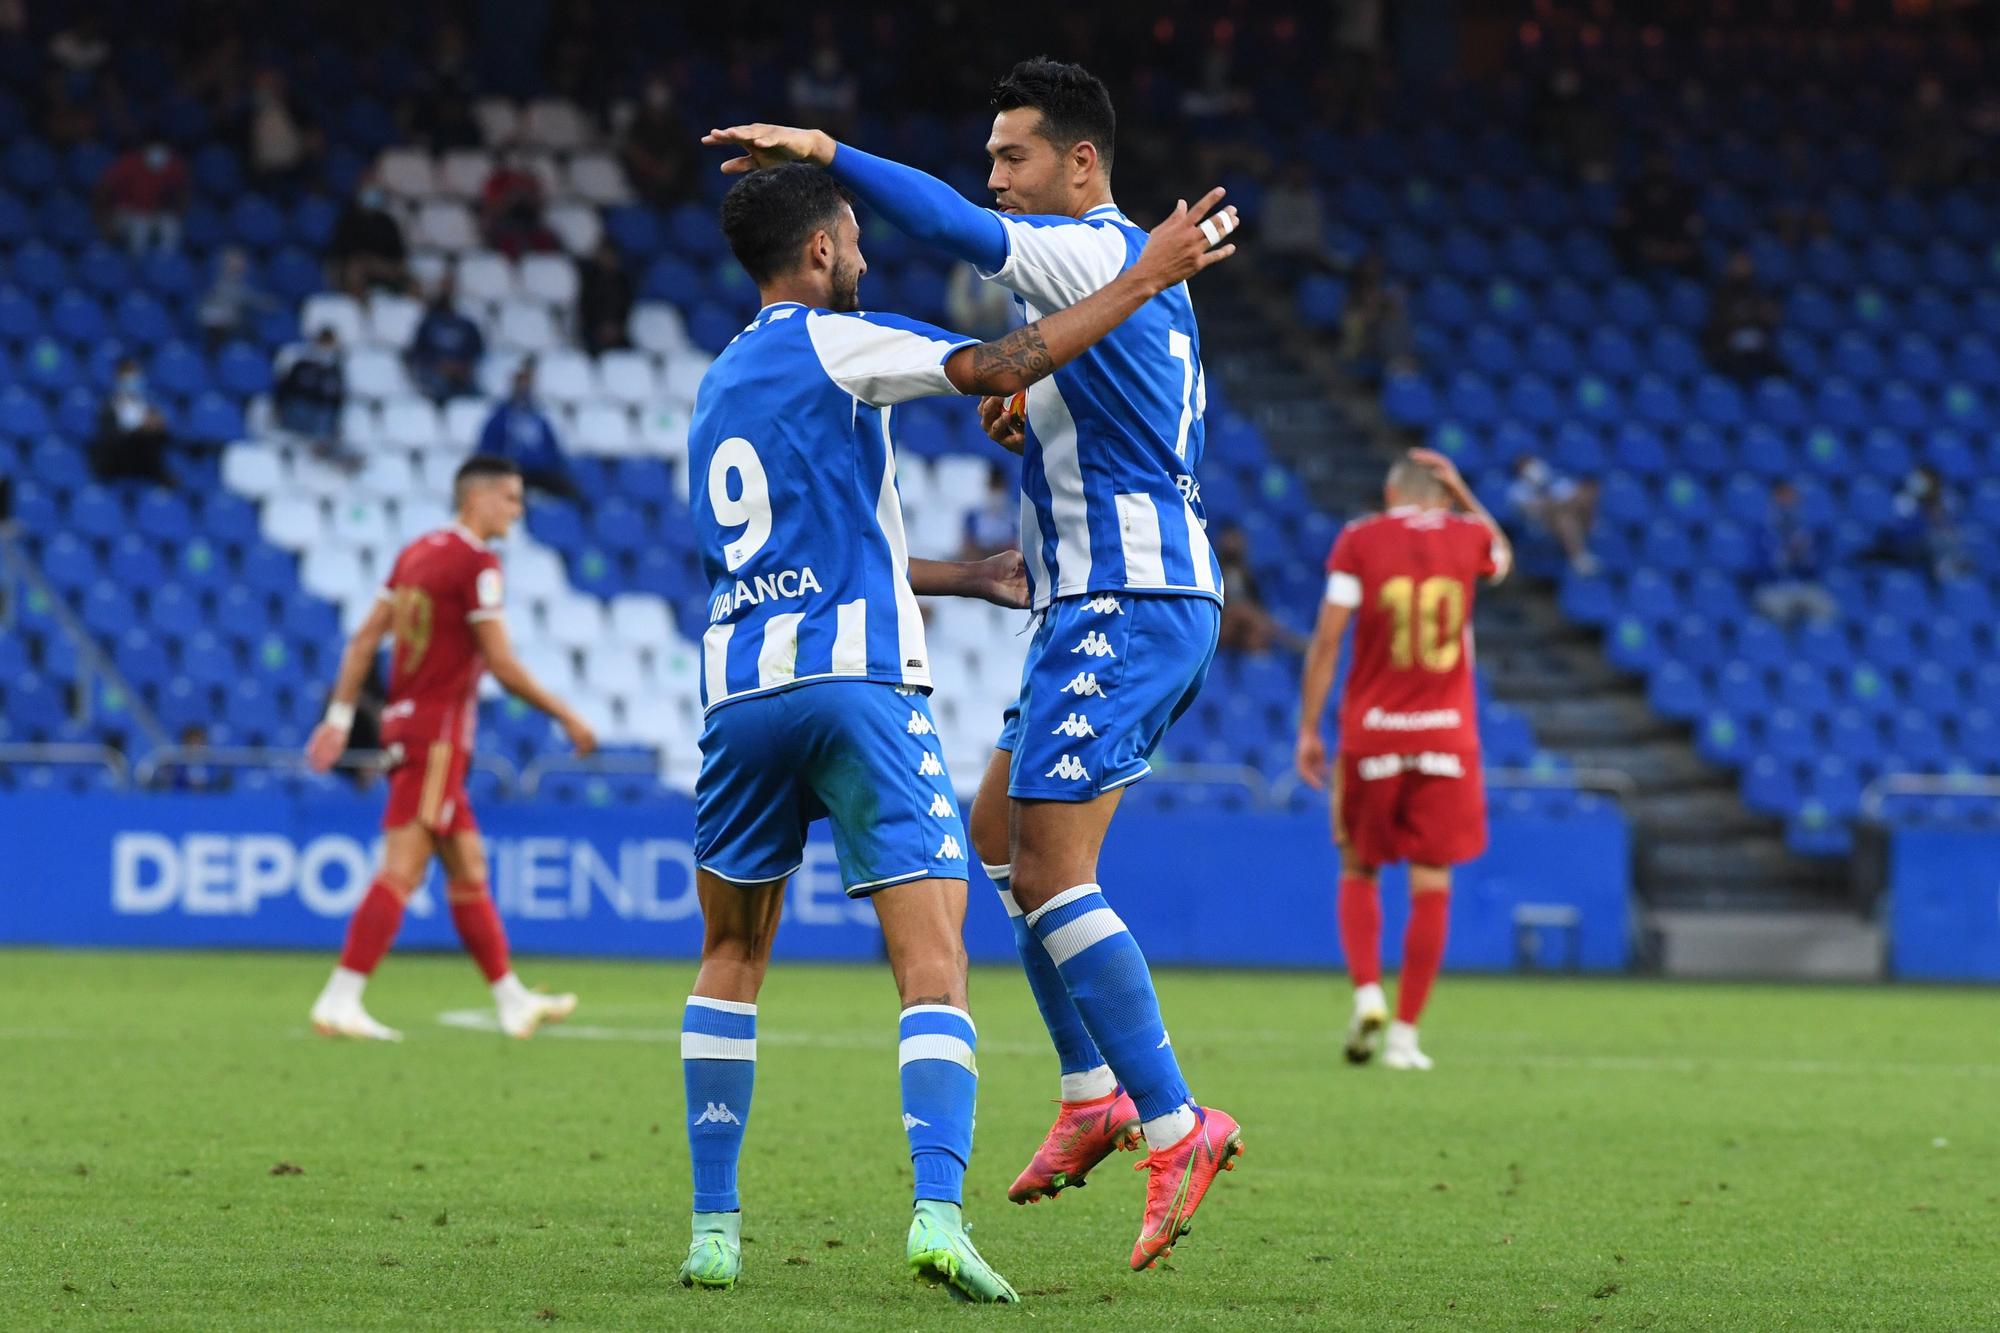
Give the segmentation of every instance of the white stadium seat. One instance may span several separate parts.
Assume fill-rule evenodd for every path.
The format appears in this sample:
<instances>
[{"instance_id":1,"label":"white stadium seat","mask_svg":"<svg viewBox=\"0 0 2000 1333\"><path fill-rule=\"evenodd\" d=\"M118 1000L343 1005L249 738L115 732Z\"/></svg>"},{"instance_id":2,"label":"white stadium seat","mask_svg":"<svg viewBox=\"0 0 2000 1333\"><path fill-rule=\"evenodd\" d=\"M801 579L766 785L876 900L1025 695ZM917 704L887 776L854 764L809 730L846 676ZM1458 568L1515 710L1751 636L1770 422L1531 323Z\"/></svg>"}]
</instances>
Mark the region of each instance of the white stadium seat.
<instances>
[{"instance_id":1,"label":"white stadium seat","mask_svg":"<svg viewBox=\"0 0 2000 1333\"><path fill-rule=\"evenodd\" d=\"M516 295L516 276L514 264L505 256L493 251L477 250L460 256L456 271L457 295L465 302L501 302Z\"/></svg>"},{"instance_id":2,"label":"white stadium seat","mask_svg":"<svg viewBox=\"0 0 2000 1333\"><path fill-rule=\"evenodd\" d=\"M427 294L435 290L444 275L454 268L453 257L440 250L426 248L410 250L409 266L413 281L419 291Z\"/></svg>"},{"instance_id":3,"label":"white stadium seat","mask_svg":"<svg viewBox=\"0 0 2000 1333\"><path fill-rule=\"evenodd\" d=\"M567 174L569 190L596 205L615 206L630 202L631 194L625 175L618 160L605 152L579 153L570 161Z\"/></svg>"},{"instance_id":4,"label":"white stadium seat","mask_svg":"<svg viewBox=\"0 0 2000 1333\"><path fill-rule=\"evenodd\" d=\"M672 406L655 406L639 411L639 447L641 452L677 461L687 457L689 416L686 411Z\"/></svg>"},{"instance_id":5,"label":"white stadium seat","mask_svg":"<svg viewBox=\"0 0 2000 1333\"><path fill-rule=\"evenodd\" d=\"M363 450L372 449L380 439L379 417L371 401L350 400L342 407L339 428L341 441L352 448Z\"/></svg>"},{"instance_id":6,"label":"white stadium seat","mask_svg":"<svg viewBox=\"0 0 2000 1333\"><path fill-rule=\"evenodd\" d=\"M329 600L342 601L366 593L372 597L374 590L369 568L354 548L321 543L304 549L300 570L300 582L306 590Z\"/></svg>"},{"instance_id":7,"label":"white stadium seat","mask_svg":"<svg viewBox=\"0 0 2000 1333\"><path fill-rule=\"evenodd\" d=\"M260 528L267 540L286 549L303 550L323 543L326 525L325 515L319 499L302 493L277 497L265 503L260 514Z\"/></svg>"},{"instance_id":8,"label":"white stadium seat","mask_svg":"<svg viewBox=\"0 0 2000 1333\"><path fill-rule=\"evenodd\" d=\"M536 391L546 399L558 403L575 404L597 398L598 390L594 369L589 358L581 352L570 348L559 348L545 354L537 360Z\"/></svg>"},{"instance_id":9,"label":"white stadium seat","mask_svg":"<svg viewBox=\"0 0 2000 1333\"><path fill-rule=\"evenodd\" d=\"M594 642L585 646L583 661L586 678L594 690L607 695L634 697L649 692L652 686L651 675L637 649L601 642Z\"/></svg>"},{"instance_id":10,"label":"white stadium seat","mask_svg":"<svg viewBox=\"0 0 2000 1333\"><path fill-rule=\"evenodd\" d=\"M504 98L484 98L475 105L475 116L486 144L495 147L508 144L516 138L521 124L521 115L514 103Z\"/></svg>"},{"instance_id":11,"label":"white stadium seat","mask_svg":"<svg viewBox=\"0 0 2000 1333\"><path fill-rule=\"evenodd\" d=\"M430 154L422 149L401 148L384 151L377 165L377 177L383 189L389 194L403 198L421 200L434 194L438 187Z\"/></svg>"},{"instance_id":12,"label":"white stadium seat","mask_svg":"<svg viewBox=\"0 0 2000 1333\"><path fill-rule=\"evenodd\" d=\"M530 105L520 129L520 137L538 147L561 152L572 152L587 146L595 136L594 128L587 116L573 104L560 99L540 99Z\"/></svg>"},{"instance_id":13,"label":"white stadium seat","mask_svg":"<svg viewBox=\"0 0 2000 1333\"><path fill-rule=\"evenodd\" d=\"M393 399L383 404L380 415L382 440L385 445L414 450L434 450L448 443L443 420L437 408L426 399L414 395Z\"/></svg>"},{"instance_id":14,"label":"white stadium seat","mask_svg":"<svg viewBox=\"0 0 2000 1333\"><path fill-rule=\"evenodd\" d=\"M607 395L633 406L643 408L651 405L658 396L658 387L652 361L645 353L627 349L606 351L599 357L598 368L603 390Z\"/></svg>"},{"instance_id":15,"label":"white stadium seat","mask_svg":"<svg viewBox=\"0 0 2000 1333\"><path fill-rule=\"evenodd\" d=\"M351 547L378 551L393 544L393 535L386 506L380 499L357 492L333 503L328 526L329 537L335 542ZM407 478L407 464L403 475Z\"/></svg>"},{"instance_id":16,"label":"white stadium seat","mask_svg":"<svg viewBox=\"0 0 2000 1333\"><path fill-rule=\"evenodd\" d=\"M481 431L493 410L492 403L462 398L453 400L446 405L444 413L445 441L449 446L470 451L475 448ZM482 364L481 379L484 384L485 369Z\"/></svg>"},{"instance_id":17,"label":"white stadium seat","mask_svg":"<svg viewBox=\"0 0 2000 1333\"><path fill-rule=\"evenodd\" d=\"M711 362L710 358L693 351L668 358L660 393L667 402L691 409L696 400L699 385Z\"/></svg>"},{"instance_id":18,"label":"white stadium seat","mask_svg":"<svg viewBox=\"0 0 2000 1333\"><path fill-rule=\"evenodd\" d=\"M288 470L280 453L268 444L237 443L231 445L224 451L221 462L221 474L225 485L230 491L254 499L262 499L283 493L288 481Z\"/></svg>"},{"instance_id":19,"label":"white stadium seat","mask_svg":"<svg viewBox=\"0 0 2000 1333\"><path fill-rule=\"evenodd\" d=\"M568 584L560 556L548 548L517 537L510 541L505 561L506 576L510 587L509 598L518 603L540 597L568 595Z\"/></svg>"},{"instance_id":20,"label":"white stadium seat","mask_svg":"<svg viewBox=\"0 0 2000 1333\"><path fill-rule=\"evenodd\" d=\"M347 390L350 394L369 399L386 399L407 396L412 392L400 354L386 349L365 346L348 351L344 359L344 376Z\"/></svg>"},{"instance_id":21,"label":"white stadium seat","mask_svg":"<svg viewBox=\"0 0 2000 1333\"><path fill-rule=\"evenodd\" d=\"M463 204L455 201L433 199L418 210L411 240L416 245L432 247L451 253L463 253L474 249L480 244L471 211Z\"/></svg>"},{"instance_id":22,"label":"white stadium seat","mask_svg":"<svg viewBox=\"0 0 2000 1333\"><path fill-rule=\"evenodd\" d=\"M514 373L524 357L519 349L494 349L490 348L480 363L476 378L480 392L490 399L503 398L509 394ZM480 418L483 425L484 413Z\"/></svg>"},{"instance_id":23,"label":"white stadium seat","mask_svg":"<svg viewBox=\"0 0 2000 1333\"><path fill-rule=\"evenodd\" d=\"M446 153L438 165L436 176L436 189L439 194L469 202L477 199L492 172L493 162L492 155L483 149L457 149Z\"/></svg>"},{"instance_id":24,"label":"white stadium seat","mask_svg":"<svg viewBox=\"0 0 2000 1333\"><path fill-rule=\"evenodd\" d=\"M637 594L623 594L612 599L608 605L610 637L617 642L637 648L661 648L676 634L664 603L659 597Z\"/></svg>"},{"instance_id":25,"label":"white stadium seat","mask_svg":"<svg viewBox=\"0 0 2000 1333\"><path fill-rule=\"evenodd\" d=\"M541 629L553 642L574 648L586 648L600 643L605 637L605 616L601 603L575 594L551 602L546 609Z\"/></svg>"},{"instance_id":26,"label":"white stadium seat","mask_svg":"<svg viewBox=\"0 0 2000 1333\"><path fill-rule=\"evenodd\" d=\"M565 255L551 254L531 254L521 260L518 273L518 286L521 294L541 301L551 306L566 310L577 304L579 280L575 262Z\"/></svg>"},{"instance_id":27,"label":"white stadium seat","mask_svg":"<svg viewBox=\"0 0 2000 1333\"><path fill-rule=\"evenodd\" d=\"M408 455L399 451L383 450L370 455L361 471L353 479L353 492L357 497L366 496L381 500L396 500L412 491L415 479Z\"/></svg>"},{"instance_id":28,"label":"white stadium seat","mask_svg":"<svg viewBox=\"0 0 2000 1333\"><path fill-rule=\"evenodd\" d=\"M639 452L639 443L628 409L609 400L595 400L577 408L569 444L580 451L617 456L628 456Z\"/></svg>"},{"instance_id":29,"label":"white stadium seat","mask_svg":"<svg viewBox=\"0 0 2000 1333\"><path fill-rule=\"evenodd\" d=\"M294 460L291 471L290 486L298 494L309 497L331 499L344 494L348 484L348 473L318 458L309 455Z\"/></svg>"},{"instance_id":30,"label":"white stadium seat","mask_svg":"<svg viewBox=\"0 0 2000 1333\"><path fill-rule=\"evenodd\" d=\"M394 545L399 550L425 535L449 525L454 517L441 500L428 498L433 495L441 497L449 495L448 482L446 487L431 491L428 486L424 487L425 498L405 499L396 506L392 524Z\"/></svg>"},{"instance_id":31,"label":"white stadium seat","mask_svg":"<svg viewBox=\"0 0 2000 1333\"><path fill-rule=\"evenodd\" d=\"M542 352L557 346L562 339L547 307L538 302L516 299L503 303L492 336L502 346L529 352Z\"/></svg>"},{"instance_id":32,"label":"white stadium seat","mask_svg":"<svg viewBox=\"0 0 2000 1333\"><path fill-rule=\"evenodd\" d=\"M429 451L419 456L417 466L417 494L436 498L441 503L449 497L456 469L464 460L463 455L454 450L442 449Z\"/></svg>"},{"instance_id":33,"label":"white stadium seat","mask_svg":"<svg viewBox=\"0 0 2000 1333\"><path fill-rule=\"evenodd\" d=\"M634 346L647 351L671 356L687 351L691 346L684 321L677 307L663 302L651 301L636 303L628 322L628 334Z\"/></svg>"},{"instance_id":34,"label":"white stadium seat","mask_svg":"<svg viewBox=\"0 0 2000 1333\"><path fill-rule=\"evenodd\" d=\"M545 212L545 222L571 256L586 256L597 248L602 238L602 222L598 209L592 205L576 203L556 203Z\"/></svg>"},{"instance_id":35,"label":"white stadium seat","mask_svg":"<svg viewBox=\"0 0 2000 1333\"><path fill-rule=\"evenodd\" d=\"M363 310L353 298L337 293L321 293L306 298L300 313L300 328L307 338L313 338L321 329L332 328L343 346L350 348L363 340L365 329Z\"/></svg>"},{"instance_id":36,"label":"white stadium seat","mask_svg":"<svg viewBox=\"0 0 2000 1333\"><path fill-rule=\"evenodd\" d=\"M401 352L408 347L424 312L423 304L413 298L379 292L370 298L367 307L367 341Z\"/></svg>"}]
</instances>

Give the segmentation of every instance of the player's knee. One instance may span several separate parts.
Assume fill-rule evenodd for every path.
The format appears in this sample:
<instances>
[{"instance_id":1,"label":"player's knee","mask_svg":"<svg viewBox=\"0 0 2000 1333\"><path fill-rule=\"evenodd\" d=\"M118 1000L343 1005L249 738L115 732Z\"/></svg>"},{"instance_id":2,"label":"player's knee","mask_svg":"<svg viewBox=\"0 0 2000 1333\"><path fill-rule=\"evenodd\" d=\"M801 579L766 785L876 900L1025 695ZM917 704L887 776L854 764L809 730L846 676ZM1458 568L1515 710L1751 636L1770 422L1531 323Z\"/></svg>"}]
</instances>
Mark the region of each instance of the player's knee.
<instances>
[{"instance_id":1,"label":"player's knee","mask_svg":"<svg viewBox=\"0 0 2000 1333\"><path fill-rule=\"evenodd\" d=\"M1365 880L1372 883L1379 880L1380 866L1364 861L1349 849L1343 848L1341 852L1342 873L1344 878Z\"/></svg>"},{"instance_id":2,"label":"player's knee","mask_svg":"<svg viewBox=\"0 0 2000 1333\"><path fill-rule=\"evenodd\" d=\"M482 875L476 879L453 879L446 885L446 896L449 904L476 903L487 899L489 895L488 884Z\"/></svg>"},{"instance_id":3,"label":"player's knee","mask_svg":"<svg viewBox=\"0 0 2000 1333\"><path fill-rule=\"evenodd\" d=\"M1413 894L1428 893L1449 894L1451 887L1451 866L1412 864L1410 868L1410 889Z\"/></svg>"}]
</instances>

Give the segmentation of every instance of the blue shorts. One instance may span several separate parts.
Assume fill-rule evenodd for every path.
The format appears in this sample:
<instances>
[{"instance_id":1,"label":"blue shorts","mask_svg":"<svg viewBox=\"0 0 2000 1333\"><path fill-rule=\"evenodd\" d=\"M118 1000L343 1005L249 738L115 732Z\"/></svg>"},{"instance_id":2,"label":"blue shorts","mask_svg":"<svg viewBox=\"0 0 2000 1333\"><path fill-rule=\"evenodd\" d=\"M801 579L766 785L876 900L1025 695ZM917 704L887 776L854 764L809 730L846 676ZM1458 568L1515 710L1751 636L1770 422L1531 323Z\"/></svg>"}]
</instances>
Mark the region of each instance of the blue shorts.
<instances>
[{"instance_id":1,"label":"blue shorts","mask_svg":"<svg viewBox=\"0 0 2000 1333\"><path fill-rule=\"evenodd\" d=\"M1019 698L1007 714L996 748L1011 752L1009 795L1020 799L1081 802L1141 779L1152 771L1147 757L1200 692L1216 650L1220 624L1220 605L1205 597L1117 593L1059 599L1051 603L1038 626L1025 661Z\"/></svg>"},{"instance_id":2,"label":"blue shorts","mask_svg":"<svg viewBox=\"0 0 2000 1333\"><path fill-rule=\"evenodd\" d=\"M870 681L820 682L726 704L709 714L700 742L703 760L696 786L696 860L700 867L730 882L753 884L784 878L801 867L809 824L828 817L846 892L854 898L900 882L926 878L965 879L967 874L965 833L926 695Z\"/></svg>"}]
</instances>

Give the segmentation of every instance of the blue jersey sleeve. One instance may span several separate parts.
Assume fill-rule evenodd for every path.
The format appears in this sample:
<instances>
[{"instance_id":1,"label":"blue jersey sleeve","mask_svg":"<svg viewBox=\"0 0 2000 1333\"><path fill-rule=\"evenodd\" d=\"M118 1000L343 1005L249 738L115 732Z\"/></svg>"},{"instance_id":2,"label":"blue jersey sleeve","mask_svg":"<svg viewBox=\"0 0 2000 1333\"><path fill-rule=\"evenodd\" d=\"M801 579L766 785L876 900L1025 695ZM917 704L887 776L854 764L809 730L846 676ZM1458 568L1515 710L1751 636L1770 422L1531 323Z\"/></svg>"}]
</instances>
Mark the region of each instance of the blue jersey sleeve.
<instances>
[{"instance_id":1,"label":"blue jersey sleeve","mask_svg":"<svg viewBox=\"0 0 2000 1333\"><path fill-rule=\"evenodd\" d=\"M967 201L949 186L924 172L839 144L829 168L832 175L893 226L911 238L960 257L988 274L1007 261L1007 242L997 214Z\"/></svg>"}]
</instances>

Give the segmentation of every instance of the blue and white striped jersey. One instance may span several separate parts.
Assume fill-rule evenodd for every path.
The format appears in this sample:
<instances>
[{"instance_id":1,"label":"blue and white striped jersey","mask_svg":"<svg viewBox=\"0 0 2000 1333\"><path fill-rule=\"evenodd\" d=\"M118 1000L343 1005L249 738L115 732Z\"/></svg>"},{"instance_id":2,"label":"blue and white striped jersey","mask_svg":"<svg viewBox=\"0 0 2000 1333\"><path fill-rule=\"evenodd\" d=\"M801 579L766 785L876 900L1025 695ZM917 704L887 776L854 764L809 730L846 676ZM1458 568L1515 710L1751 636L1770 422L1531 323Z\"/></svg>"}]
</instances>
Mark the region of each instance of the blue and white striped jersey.
<instances>
[{"instance_id":1,"label":"blue and white striped jersey","mask_svg":"<svg viewBox=\"0 0 2000 1333\"><path fill-rule=\"evenodd\" d=\"M1027 438L1022 479L1021 542L1037 609L1056 597L1125 590L1222 597L1221 572L1208 540L1196 471L1203 452L1205 395L1199 331L1184 284L1156 297L1079 358L1028 389ZM1015 292L1031 321L1067 307L1105 286L1139 257L1148 235L1110 204L1076 217L998 215L1006 231L1010 254L1001 269L986 276Z\"/></svg>"},{"instance_id":2,"label":"blue and white striped jersey","mask_svg":"<svg viewBox=\"0 0 2000 1333\"><path fill-rule=\"evenodd\" d=\"M908 580L908 558L890 430L890 405L923 396L956 393L942 367L951 352L977 341L891 314L830 312L782 302L765 308L713 363L700 384L689 434L692 519L700 558L712 584L709 627L703 636L703 708L818 680L859 678L928 689L931 681L921 612Z\"/></svg>"}]
</instances>

